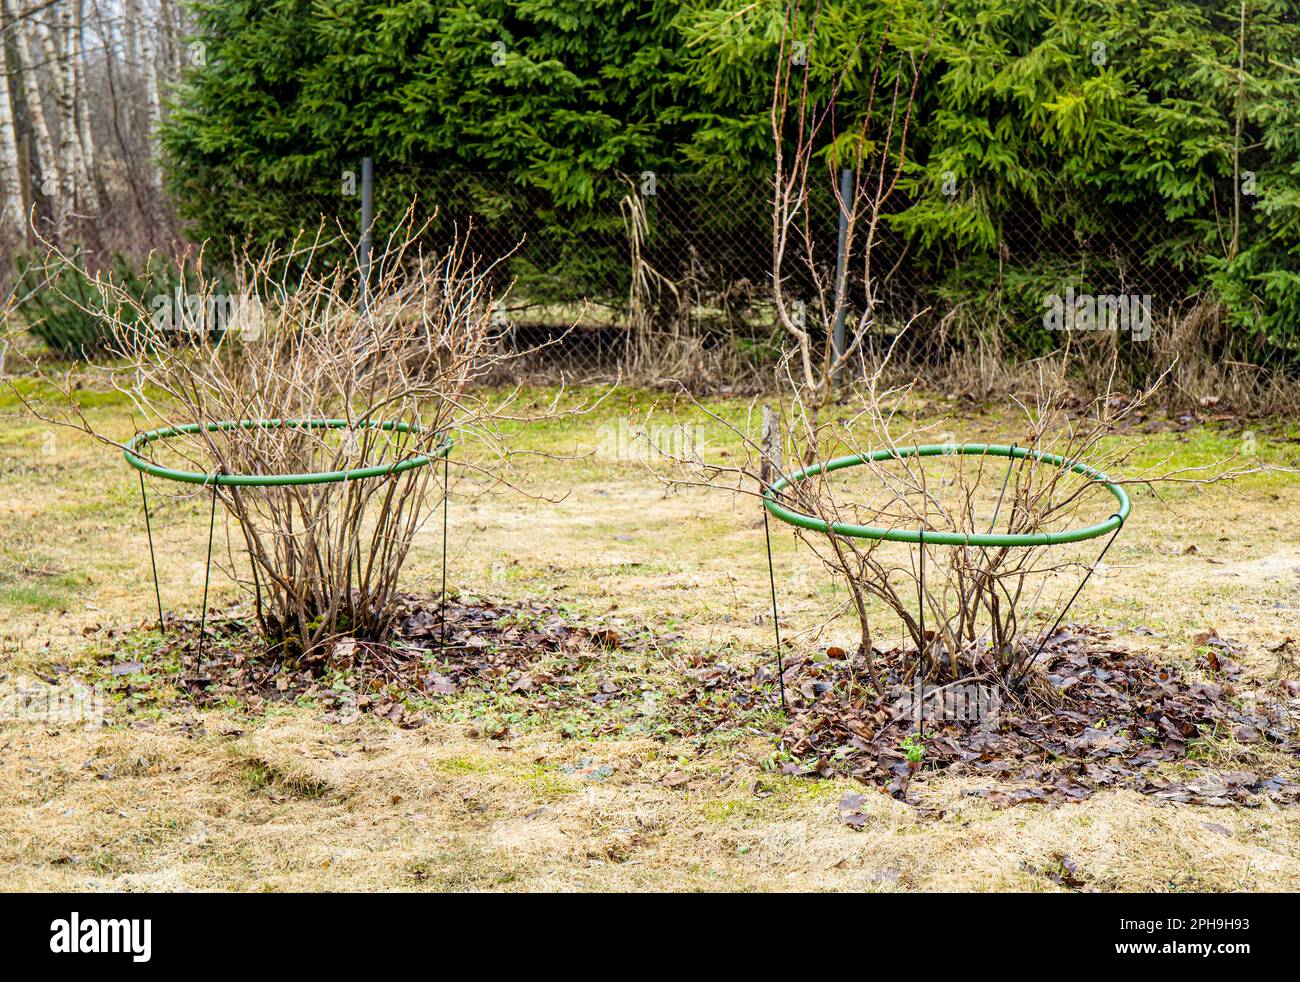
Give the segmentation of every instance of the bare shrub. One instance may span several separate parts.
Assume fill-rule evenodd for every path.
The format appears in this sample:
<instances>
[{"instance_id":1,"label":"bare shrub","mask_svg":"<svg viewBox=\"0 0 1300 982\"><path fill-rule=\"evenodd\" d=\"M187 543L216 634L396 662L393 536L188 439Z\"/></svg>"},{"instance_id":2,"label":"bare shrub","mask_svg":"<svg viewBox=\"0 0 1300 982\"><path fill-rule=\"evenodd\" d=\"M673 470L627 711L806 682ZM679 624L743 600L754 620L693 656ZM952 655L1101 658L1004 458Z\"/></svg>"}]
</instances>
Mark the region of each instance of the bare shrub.
<instances>
[{"instance_id":1,"label":"bare shrub","mask_svg":"<svg viewBox=\"0 0 1300 982\"><path fill-rule=\"evenodd\" d=\"M1019 404L1022 411L1012 458L956 453L950 438L937 442L915 416L911 378L893 385L892 357L921 310L908 323L892 324L879 315L881 288L891 274L877 259L889 202L904 174L917 85L932 38L914 38L895 64L887 64L885 37L858 39L860 96L869 108L842 132L836 132L836 102L856 56L837 72L821 75L820 101L810 64L792 57L796 39L812 39L817 31L816 15L806 24L793 4L785 18L771 111L773 142L772 301L787 344L778 374L779 408L765 412L761 438L716 416L743 444L746 459L737 464L706 461L700 453L670 455L682 468L670 481L769 496L797 514L822 523L822 529L796 528L797 536L846 589L846 605L860 626L854 669L879 694L893 681L927 685L980 677L1019 693L1030 678L1040 640L1029 627L1036 613L1064 606L1067 597L1043 596L1050 584L1076 584L1090 574L1097 556L1046 545L970 546L927 543L926 536L988 533L1022 536L1102 524L1116 511L1116 501L1102 485L1074 468L1078 464L1106 474L1125 465L1127 457L1107 440L1125 420L1141 412L1158 386L1127 393L1117 385L1118 358L1112 342L1106 359L1089 363L1102 381L1091 397L1080 401L1070 388L1070 341L1060 357L1036 362L1033 395ZM826 236L811 207L818 168L842 214L842 262L828 267ZM1154 487L1169 481L1214 482L1243 472L1222 462L1206 470L1150 472L1114 481ZM881 612L893 617L911 643L910 651L877 645ZM913 455L901 449L935 443L951 445L934 456ZM836 525L869 526L879 537L862 537L834 531ZM842 193L835 172L842 166L853 172L852 193ZM911 547L885 539L899 531L920 541ZM831 472L828 465L840 456L853 462L852 469Z\"/></svg>"},{"instance_id":2,"label":"bare shrub","mask_svg":"<svg viewBox=\"0 0 1300 982\"><path fill-rule=\"evenodd\" d=\"M235 260L233 274L220 280L208 272L201 252L184 271L190 294L134 300L105 274L89 279L92 290L113 301L95 307L111 312L107 360L87 368L131 400L140 430L199 425L138 449L152 463L209 475L286 475L382 468L383 475L366 479L260 487L208 484L235 521L250 559L256 615L268 635L309 651L341 633L381 640L388 632L397 582L431 495L446 494L437 453L451 434L497 446L491 423L498 409L475 390L475 383L499 369L503 356L491 323L492 296L487 285L493 264L473 256L464 237L429 255L416 246L421 230L409 223L387 245L375 266L365 305L348 269L319 262L321 237ZM70 375L56 376L34 361L30 367L59 394L39 402L15 388L29 410L48 421L75 427L112 446L125 446L80 412ZM339 419L338 426L306 426L306 422Z\"/></svg>"},{"instance_id":3,"label":"bare shrub","mask_svg":"<svg viewBox=\"0 0 1300 982\"><path fill-rule=\"evenodd\" d=\"M959 453L952 438L919 421L912 386L886 388L881 384L887 365L841 397L836 413L815 413L796 397L765 413L762 437L751 423L735 426L715 416L742 443L744 459L736 463L705 460L703 453L666 454L682 468L668 479L672 484L711 487L758 496L764 492L791 511L833 526L867 526L882 532L918 533L920 544L795 527L797 538L844 589L845 601L829 613L827 622L847 613L858 623L859 641L852 663L861 682L882 693L892 683L938 685L967 680L987 681L1020 696L1034 680L1034 660L1076 589L1093 573L1113 534L1074 544L985 546L924 541L943 533L1017 535L1067 531L1103 523L1117 512L1117 501L1100 482L1070 466L1078 463L1103 473L1118 487L1139 486L1155 492L1177 483L1204 488L1260 469L1223 460L1192 468L1173 468L1162 462L1131 473L1132 444L1123 450L1111 437L1151 401L1153 390L1132 393L1108 387L1092 401L1080 402L1066 382L1065 364L1040 378L1034 398L1020 404L1020 419L1007 443L1016 449L1014 457ZM900 647L880 643L897 624L910 644ZM826 466L840 457L855 459L853 466L839 471ZM910 448L925 445L941 448L931 456L911 455ZM779 482L806 468L810 476Z\"/></svg>"}]
</instances>

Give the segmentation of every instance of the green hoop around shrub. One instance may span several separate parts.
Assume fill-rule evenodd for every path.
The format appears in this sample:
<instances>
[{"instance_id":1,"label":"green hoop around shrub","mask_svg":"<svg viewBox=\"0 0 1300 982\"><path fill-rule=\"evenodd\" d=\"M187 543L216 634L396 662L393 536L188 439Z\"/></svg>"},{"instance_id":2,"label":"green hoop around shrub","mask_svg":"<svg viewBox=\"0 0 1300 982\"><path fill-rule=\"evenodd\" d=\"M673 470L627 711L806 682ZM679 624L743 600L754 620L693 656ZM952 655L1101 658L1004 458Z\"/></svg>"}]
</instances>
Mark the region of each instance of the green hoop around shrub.
<instances>
[{"instance_id":1,"label":"green hoop around shrub","mask_svg":"<svg viewBox=\"0 0 1300 982\"><path fill-rule=\"evenodd\" d=\"M449 435L434 454L417 456L391 464L336 471L279 475L239 475L177 470L144 460L135 452L151 443L186 434L199 433L201 428L214 432L253 428L274 429L284 428L337 429L360 427L407 433L424 432L418 425L392 421L350 421L342 419L260 419L186 424L149 431L135 436L124 451L125 461L138 470L156 477L179 482L207 485L270 487L330 483L386 476L403 472L426 465L434 459L447 457L453 444Z\"/></svg>"},{"instance_id":2,"label":"green hoop around shrub","mask_svg":"<svg viewBox=\"0 0 1300 982\"><path fill-rule=\"evenodd\" d=\"M136 451L152 443L187 434L259 428L266 429L298 428L315 429L341 429L358 427L405 433L423 433L423 427L405 422L316 418L312 419L266 419L215 421L203 424L191 423L148 431L133 438L124 450L125 461L138 471L158 613L159 629L166 631L144 478L145 474L168 480L212 487L212 497L199 636L198 661L201 668L203 661L209 582L215 525L217 486L278 487L334 483L395 475L429 464L435 459L443 459L447 468L453 441L448 433L434 453L413 457L391 464L336 471L291 474L247 475L186 471L165 467L143 459ZM442 618L443 622L442 650L445 650L447 493L444 489L443 508ZM257 570L254 562L253 575L256 584Z\"/></svg>"},{"instance_id":3,"label":"green hoop around shrub","mask_svg":"<svg viewBox=\"0 0 1300 982\"><path fill-rule=\"evenodd\" d=\"M1116 530L1123 525L1131 510L1131 502L1124 489L1095 468L1048 453L1001 445L973 444L941 444L881 450L873 453L840 457L826 463L809 466L773 482L763 494L765 508L776 518L804 529L850 537L932 545L959 545L997 547L1026 547L1086 541ZM1013 459L1032 458L1047 464L1075 472L1091 479L1107 489L1118 502L1119 509L1104 522L1078 529L1059 532L1024 533L966 533L894 528L890 529L839 522L829 523L817 517L797 512L781 504L775 496L795 483L824 472L828 473L866 463L909 458L952 455L992 456Z\"/></svg>"}]
</instances>

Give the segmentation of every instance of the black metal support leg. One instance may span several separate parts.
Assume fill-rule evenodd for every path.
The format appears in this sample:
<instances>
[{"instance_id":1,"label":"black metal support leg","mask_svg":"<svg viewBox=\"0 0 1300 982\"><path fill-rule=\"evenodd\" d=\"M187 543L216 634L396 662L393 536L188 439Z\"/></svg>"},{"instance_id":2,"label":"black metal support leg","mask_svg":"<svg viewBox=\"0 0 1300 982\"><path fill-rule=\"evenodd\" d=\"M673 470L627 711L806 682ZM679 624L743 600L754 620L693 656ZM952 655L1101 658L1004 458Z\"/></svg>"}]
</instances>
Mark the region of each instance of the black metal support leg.
<instances>
[{"instance_id":1,"label":"black metal support leg","mask_svg":"<svg viewBox=\"0 0 1300 982\"><path fill-rule=\"evenodd\" d=\"M1063 608L1050 629L1043 636L1034 654L1026 663L1024 668L1016 680L1016 685L1023 681L1041 653L1047 642L1059 627L1068 611L1081 592L1095 570L1102 562L1109 549L1123 528L1123 520L1121 517L1119 526L1114 531L1096 560L1089 568L1068 602Z\"/></svg>"},{"instance_id":2,"label":"black metal support leg","mask_svg":"<svg viewBox=\"0 0 1300 982\"><path fill-rule=\"evenodd\" d=\"M773 558L772 553L769 522L767 509L764 503L763 514L773 614L773 620L775 633L776 655L778 670L778 680L782 710L786 712L787 708L784 681L783 658L781 648L781 640L779 626L779 616L776 597Z\"/></svg>"},{"instance_id":3,"label":"black metal support leg","mask_svg":"<svg viewBox=\"0 0 1300 982\"><path fill-rule=\"evenodd\" d=\"M441 615L440 658L446 658L447 612L447 548L449 485L449 462L450 450L444 457L444 496L442 520L442 557L441 580Z\"/></svg>"},{"instance_id":4,"label":"black metal support leg","mask_svg":"<svg viewBox=\"0 0 1300 982\"><path fill-rule=\"evenodd\" d=\"M996 524L1002 502L1009 483L1009 479L1016 460L1015 453L1018 445L1014 443L1011 446L1011 456L1009 457L1008 466L1000 493L996 503L995 508L988 532L992 533Z\"/></svg>"},{"instance_id":5,"label":"black metal support leg","mask_svg":"<svg viewBox=\"0 0 1300 982\"><path fill-rule=\"evenodd\" d=\"M165 633L165 625L161 603L159 583L157 573L155 551L152 538L150 514L149 512L143 471L139 472L141 494L151 561L151 566L158 613L158 624L160 632Z\"/></svg>"},{"instance_id":6,"label":"black metal support leg","mask_svg":"<svg viewBox=\"0 0 1300 982\"><path fill-rule=\"evenodd\" d=\"M215 513L218 489L214 478L212 485L212 496L210 518L210 525L205 572L198 654L198 668L202 670L204 652L206 621L206 616L208 605L209 586L213 541L215 525Z\"/></svg>"},{"instance_id":7,"label":"black metal support leg","mask_svg":"<svg viewBox=\"0 0 1300 982\"><path fill-rule=\"evenodd\" d=\"M925 657L926 643L925 620L925 561L924 528L918 531L920 549L918 586L919 619L920 637L918 649L918 659L916 693L919 700L918 717L918 728L920 736L924 738L925 694Z\"/></svg>"}]
</instances>

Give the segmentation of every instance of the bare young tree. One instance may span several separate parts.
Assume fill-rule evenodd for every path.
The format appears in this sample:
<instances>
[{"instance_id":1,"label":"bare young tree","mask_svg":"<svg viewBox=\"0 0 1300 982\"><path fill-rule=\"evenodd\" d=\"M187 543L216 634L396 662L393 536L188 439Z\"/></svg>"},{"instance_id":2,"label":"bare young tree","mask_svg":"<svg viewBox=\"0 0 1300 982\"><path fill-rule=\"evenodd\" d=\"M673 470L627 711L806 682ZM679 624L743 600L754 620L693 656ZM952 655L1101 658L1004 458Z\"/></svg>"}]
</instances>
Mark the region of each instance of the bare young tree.
<instances>
[{"instance_id":1,"label":"bare young tree","mask_svg":"<svg viewBox=\"0 0 1300 982\"><path fill-rule=\"evenodd\" d=\"M905 169L917 90L934 35L932 29L919 49L891 50L892 18L877 38L857 37L842 64L829 72L817 64L820 3L808 17L795 1L785 8L770 113L773 147L772 250L772 298L778 322L791 343L796 379L810 405L819 409L831 399L835 379L845 370L857 365L859 378L870 373L863 354L873 339L881 283L888 274L872 263L880 243L883 219ZM824 217L815 207L815 188L822 179L841 216L840 262L830 262L825 248ZM861 109L847 132L837 132L837 111L849 85ZM852 172L852 189L846 195L837 174L842 168ZM850 296L861 296L861 304L851 305Z\"/></svg>"}]
</instances>

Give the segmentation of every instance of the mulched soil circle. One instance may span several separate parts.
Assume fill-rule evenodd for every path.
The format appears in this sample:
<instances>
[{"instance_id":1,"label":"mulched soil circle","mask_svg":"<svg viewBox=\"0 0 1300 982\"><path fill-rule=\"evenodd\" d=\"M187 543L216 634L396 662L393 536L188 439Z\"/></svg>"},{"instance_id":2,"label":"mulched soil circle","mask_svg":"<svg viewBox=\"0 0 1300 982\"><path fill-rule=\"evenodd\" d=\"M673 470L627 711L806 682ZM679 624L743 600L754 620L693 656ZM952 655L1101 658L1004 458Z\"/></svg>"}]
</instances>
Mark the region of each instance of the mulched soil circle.
<instances>
[{"instance_id":1,"label":"mulched soil circle","mask_svg":"<svg viewBox=\"0 0 1300 982\"><path fill-rule=\"evenodd\" d=\"M258 713L273 704L309 700L326 710L326 721L342 721L364 712L409 727L425 725L426 715L411 708L412 700L450 696L471 688L527 694L536 710L581 702L602 707L623 697L621 686L607 679L574 676L612 650L637 651L651 645L666 646L681 636L650 638L644 632L578 623L560 611L535 601L512 603L476 598L448 600L445 633L438 599L404 595L397 599L397 617L392 637L382 643L340 637L308 656L285 659L259 635L246 609L237 607L208 617L203 660L199 662L198 618L171 619L155 656L180 662L179 687L196 706L209 707L235 701ZM104 666L121 675L122 667L108 660Z\"/></svg>"},{"instance_id":2,"label":"mulched soil circle","mask_svg":"<svg viewBox=\"0 0 1300 982\"><path fill-rule=\"evenodd\" d=\"M1202 674L1213 681L1189 681L1181 672L1124 649L1103 629L1077 626L1050 639L1041 657L1040 696L1026 705L1002 698L993 716L971 721L926 718L920 760L910 760L905 742L918 733L917 719L895 695L908 690L900 677L890 678L890 696L853 697L865 689L850 680L866 678L863 666L842 650L786 657L785 679L790 718L779 744L795 762L782 764L783 773L813 777L850 776L904 801L915 802L914 785L936 771L993 779L997 785L967 791L1000 807L1032 802L1051 804L1083 800L1105 787L1131 788L1166 800L1214 805L1257 804L1262 796L1284 804L1300 800L1296 763L1300 748L1300 682L1279 680L1266 686L1247 686L1238 665L1225 654L1206 658ZM685 705L708 706L707 693L733 691L732 705L742 709L756 699L771 699L775 673L766 668L751 673L717 663L693 670L693 688L682 698ZM1188 758L1190 742L1211 732L1249 748L1270 745L1292 756L1290 768L1260 768L1218 770ZM1187 777L1172 781L1154 773L1158 764L1183 761ZM878 661L907 664L904 652L880 653ZM851 825L857 812L849 801L842 817Z\"/></svg>"}]
</instances>

